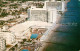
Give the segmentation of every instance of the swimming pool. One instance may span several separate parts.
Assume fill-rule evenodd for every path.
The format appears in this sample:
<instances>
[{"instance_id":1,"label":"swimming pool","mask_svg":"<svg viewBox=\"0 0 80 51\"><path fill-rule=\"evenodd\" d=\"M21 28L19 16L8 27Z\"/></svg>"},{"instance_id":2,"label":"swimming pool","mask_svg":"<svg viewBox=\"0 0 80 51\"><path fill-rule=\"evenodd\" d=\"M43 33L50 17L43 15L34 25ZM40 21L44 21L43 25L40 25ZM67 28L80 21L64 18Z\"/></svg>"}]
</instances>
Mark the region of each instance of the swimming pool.
<instances>
[{"instance_id":1,"label":"swimming pool","mask_svg":"<svg viewBox=\"0 0 80 51\"><path fill-rule=\"evenodd\" d=\"M28 49L24 49L21 51L30 51Z\"/></svg>"},{"instance_id":2,"label":"swimming pool","mask_svg":"<svg viewBox=\"0 0 80 51\"><path fill-rule=\"evenodd\" d=\"M38 36L38 34L32 34L30 38L32 39L33 38L37 38Z\"/></svg>"}]
</instances>

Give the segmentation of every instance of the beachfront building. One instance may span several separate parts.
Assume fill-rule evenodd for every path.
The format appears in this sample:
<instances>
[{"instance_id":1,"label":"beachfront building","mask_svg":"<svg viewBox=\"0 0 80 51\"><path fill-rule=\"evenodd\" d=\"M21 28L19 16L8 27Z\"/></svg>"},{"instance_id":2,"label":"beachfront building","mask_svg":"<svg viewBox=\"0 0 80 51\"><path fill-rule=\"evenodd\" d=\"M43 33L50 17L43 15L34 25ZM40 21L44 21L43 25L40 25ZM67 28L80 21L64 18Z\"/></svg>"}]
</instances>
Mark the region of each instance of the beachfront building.
<instances>
[{"instance_id":1,"label":"beachfront building","mask_svg":"<svg viewBox=\"0 0 80 51\"><path fill-rule=\"evenodd\" d=\"M47 10L42 8L30 8L29 10L28 8L28 13L29 21L40 21L47 22L48 21Z\"/></svg>"},{"instance_id":2,"label":"beachfront building","mask_svg":"<svg viewBox=\"0 0 80 51\"><path fill-rule=\"evenodd\" d=\"M58 19L62 14L65 10L65 1L59 1L52 0L48 1L45 1L44 7L44 9L45 7L48 12L48 22L52 23L56 23L57 22L56 19Z\"/></svg>"},{"instance_id":3,"label":"beachfront building","mask_svg":"<svg viewBox=\"0 0 80 51\"><path fill-rule=\"evenodd\" d=\"M66 8L65 7L65 3L67 2L63 1L59 1L51 0L49 1L50 0L44 2L44 7L42 8L38 8L31 6L32 7L28 9L28 16L30 21L40 21L52 23L58 22L55 20L59 18L57 17L60 17L62 15Z\"/></svg>"}]
</instances>

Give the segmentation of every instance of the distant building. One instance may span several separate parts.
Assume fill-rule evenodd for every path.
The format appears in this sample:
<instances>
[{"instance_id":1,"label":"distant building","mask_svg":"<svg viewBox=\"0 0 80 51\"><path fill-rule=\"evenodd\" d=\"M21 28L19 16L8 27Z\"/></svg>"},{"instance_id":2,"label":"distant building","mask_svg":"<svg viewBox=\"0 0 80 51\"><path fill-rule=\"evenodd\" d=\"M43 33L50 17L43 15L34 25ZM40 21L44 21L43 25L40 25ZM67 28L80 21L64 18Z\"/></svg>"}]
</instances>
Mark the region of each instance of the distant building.
<instances>
[{"instance_id":1,"label":"distant building","mask_svg":"<svg viewBox=\"0 0 80 51\"><path fill-rule=\"evenodd\" d=\"M7 31L9 27L6 25L5 25L2 27L2 31Z\"/></svg>"},{"instance_id":2,"label":"distant building","mask_svg":"<svg viewBox=\"0 0 80 51\"><path fill-rule=\"evenodd\" d=\"M63 11L64 7L63 5L65 4L61 1L45 1L45 3L44 8L52 10L52 9L56 8L58 12L59 11Z\"/></svg>"},{"instance_id":3,"label":"distant building","mask_svg":"<svg viewBox=\"0 0 80 51\"><path fill-rule=\"evenodd\" d=\"M0 37L0 51L5 51L6 49L6 42L4 38L2 37Z\"/></svg>"}]
</instances>

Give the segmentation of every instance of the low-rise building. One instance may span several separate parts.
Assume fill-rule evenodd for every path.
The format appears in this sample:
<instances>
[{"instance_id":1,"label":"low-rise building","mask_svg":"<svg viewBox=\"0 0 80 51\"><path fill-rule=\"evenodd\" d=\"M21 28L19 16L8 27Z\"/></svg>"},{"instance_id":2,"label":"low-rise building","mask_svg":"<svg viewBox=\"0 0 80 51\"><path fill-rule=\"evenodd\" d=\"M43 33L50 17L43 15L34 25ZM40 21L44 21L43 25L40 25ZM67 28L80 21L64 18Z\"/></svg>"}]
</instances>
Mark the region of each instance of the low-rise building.
<instances>
[{"instance_id":1,"label":"low-rise building","mask_svg":"<svg viewBox=\"0 0 80 51\"><path fill-rule=\"evenodd\" d=\"M17 47L16 46L19 43L16 41L15 35L11 33L8 32L0 32L0 37L3 37L5 39L5 47L6 49L2 51L10 51L10 50L14 50L12 48L14 48L15 49L15 51L18 50L16 49ZM0 41L1 44L3 40L2 41ZM0 38L0 40L2 39ZM4 45L3 45L4 46ZM3 48L4 48L4 47Z\"/></svg>"},{"instance_id":2,"label":"low-rise building","mask_svg":"<svg viewBox=\"0 0 80 51\"><path fill-rule=\"evenodd\" d=\"M6 39L6 44L14 44L16 42L15 35L11 33L7 32L0 32L0 37L4 37L2 38Z\"/></svg>"},{"instance_id":3,"label":"low-rise building","mask_svg":"<svg viewBox=\"0 0 80 51\"><path fill-rule=\"evenodd\" d=\"M5 51L6 49L6 40L2 37L0 37L0 51Z\"/></svg>"}]
</instances>

